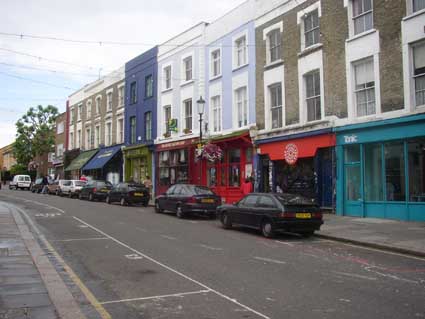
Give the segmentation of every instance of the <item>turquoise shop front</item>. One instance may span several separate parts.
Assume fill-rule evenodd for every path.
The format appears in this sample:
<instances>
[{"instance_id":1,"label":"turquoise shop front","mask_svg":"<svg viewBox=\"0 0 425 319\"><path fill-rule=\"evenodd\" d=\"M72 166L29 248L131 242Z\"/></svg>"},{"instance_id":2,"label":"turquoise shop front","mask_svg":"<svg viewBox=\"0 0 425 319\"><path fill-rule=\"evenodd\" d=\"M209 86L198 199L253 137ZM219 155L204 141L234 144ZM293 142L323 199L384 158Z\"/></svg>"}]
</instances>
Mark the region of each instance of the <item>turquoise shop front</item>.
<instances>
[{"instance_id":1,"label":"turquoise shop front","mask_svg":"<svg viewBox=\"0 0 425 319\"><path fill-rule=\"evenodd\" d=\"M383 218L410 221L425 221L425 114L351 125L335 128L337 143L336 149L337 155L337 214L349 216Z\"/></svg>"}]
</instances>

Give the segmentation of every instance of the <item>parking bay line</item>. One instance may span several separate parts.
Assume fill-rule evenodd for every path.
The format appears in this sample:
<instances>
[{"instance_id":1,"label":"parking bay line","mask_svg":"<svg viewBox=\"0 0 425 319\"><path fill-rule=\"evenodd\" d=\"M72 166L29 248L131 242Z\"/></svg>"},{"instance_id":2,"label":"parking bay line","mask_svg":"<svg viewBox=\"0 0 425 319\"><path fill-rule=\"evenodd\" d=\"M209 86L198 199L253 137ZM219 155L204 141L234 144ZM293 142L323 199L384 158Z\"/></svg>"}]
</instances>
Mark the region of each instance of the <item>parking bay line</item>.
<instances>
[{"instance_id":1,"label":"parking bay line","mask_svg":"<svg viewBox=\"0 0 425 319\"><path fill-rule=\"evenodd\" d=\"M211 290L198 290L200 291L196 291L181 293L171 294L146 297L136 298L126 299L111 301L101 302L100 304L102 305L120 303L136 301L150 300L155 299L160 299L172 297L180 297L188 295L200 294L205 293L211 292Z\"/></svg>"},{"instance_id":2,"label":"parking bay line","mask_svg":"<svg viewBox=\"0 0 425 319\"><path fill-rule=\"evenodd\" d=\"M80 241L84 241L101 240L111 240L107 237L96 237L92 238L79 238L71 239L53 240L50 241L54 242L67 242Z\"/></svg>"},{"instance_id":3,"label":"parking bay line","mask_svg":"<svg viewBox=\"0 0 425 319\"><path fill-rule=\"evenodd\" d=\"M255 310L220 292L211 288L208 286L170 267L139 251L111 236L99 229L91 225L77 217L73 216L73 218L86 225L104 236L109 238L117 243L122 246L140 255L154 263L192 282L229 301L241 307L248 311L253 313L262 318L267 319L271 318Z\"/></svg>"},{"instance_id":4,"label":"parking bay line","mask_svg":"<svg viewBox=\"0 0 425 319\"><path fill-rule=\"evenodd\" d=\"M253 257L254 259L267 262L271 263L282 264L286 264L286 262L284 261L277 260L268 258L260 257Z\"/></svg>"}]
</instances>

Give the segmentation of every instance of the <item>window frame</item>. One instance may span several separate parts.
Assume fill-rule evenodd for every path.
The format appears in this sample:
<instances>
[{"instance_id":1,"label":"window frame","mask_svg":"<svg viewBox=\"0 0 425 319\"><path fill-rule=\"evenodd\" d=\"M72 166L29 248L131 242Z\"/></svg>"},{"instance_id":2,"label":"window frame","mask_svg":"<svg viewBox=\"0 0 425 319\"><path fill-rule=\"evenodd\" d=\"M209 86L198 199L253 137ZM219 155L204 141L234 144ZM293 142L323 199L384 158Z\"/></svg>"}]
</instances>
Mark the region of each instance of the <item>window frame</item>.
<instances>
[{"instance_id":1,"label":"window frame","mask_svg":"<svg viewBox=\"0 0 425 319\"><path fill-rule=\"evenodd\" d=\"M352 9L352 15L351 19L353 27L353 35L356 36L374 29L373 4L374 6L373 0L350 0ZM371 27L367 29L365 23L366 19L364 19L363 28L361 31L357 31L356 28L356 20L365 18L365 17L370 14L371 16ZM361 1L362 10L364 10L355 16L354 10L356 1ZM366 1L370 1L371 5L371 9L366 11L365 12L364 6L364 2Z\"/></svg>"},{"instance_id":2,"label":"window frame","mask_svg":"<svg viewBox=\"0 0 425 319\"><path fill-rule=\"evenodd\" d=\"M215 48L214 50L213 48L210 54L211 63L210 68L211 72L209 73L211 74L210 78L216 78L222 75L222 56L221 48ZM214 55L217 54L216 56Z\"/></svg>"},{"instance_id":3,"label":"window frame","mask_svg":"<svg viewBox=\"0 0 425 319\"><path fill-rule=\"evenodd\" d=\"M267 45L268 51L268 63L274 63L283 59L281 58L282 54L282 37L280 28L276 28L271 30L270 30L267 35L268 47ZM276 35L275 40L279 40L273 46L273 35ZM273 50L277 51L275 60L274 58L273 60Z\"/></svg>"},{"instance_id":4,"label":"window frame","mask_svg":"<svg viewBox=\"0 0 425 319\"><path fill-rule=\"evenodd\" d=\"M236 128L240 128L245 127L248 125L249 121L249 117L248 96L248 86L242 86L234 90L235 102L235 118ZM243 90L245 93L244 97L240 94ZM242 99L239 98L242 96Z\"/></svg>"},{"instance_id":5,"label":"window frame","mask_svg":"<svg viewBox=\"0 0 425 319\"><path fill-rule=\"evenodd\" d=\"M145 77L145 99L152 98L154 94L153 95L154 90L153 85L154 85L153 80L153 76L154 75L150 74Z\"/></svg>"},{"instance_id":6,"label":"window frame","mask_svg":"<svg viewBox=\"0 0 425 319\"><path fill-rule=\"evenodd\" d=\"M137 102L137 81L134 81L130 83L130 89L129 87L130 93L130 97L129 95L130 101L130 105L138 103Z\"/></svg>"},{"instance_id":7,"label":"window frame","mask_svg":"<svg viewBox=\"0 0 425 319\"><path fill-rule=\"evenodd\" d=\"M283 95L282 82L277 82L279 83L275 83L268 86L269 94L270 100L269 98L270 118L270 125L271 129L278 129L283 128ZM280 108L280 112L277 112L281 115L278 119L280 121L280 125L279 125L275 127L273 125L273 113L274 109L279 111ZM273 93L275 89L279 89L280 87L280 94L276 91L277 96L273 98ZM277 97L278 102L280 98L280 105L273 105Z\"/></svg>"},{"instance_id":8,"label":"window frame","mask_svg":"<svg viewBox=\"0 0 425 319\"><path fill-rule=\"evenodd\" d=\"M164 65L163 72L163 76L164 80L163 84L164 86L163 91L172 89L172 65L170 64L165 66ZM169 69L169 75L167 72ZM169 81L169 85L167 85L168 83ZM166 77L170 76L169 77L169 78Z\"/></svg>"},{"instance_id":9,"label":"window frame","mask_svg":"<svg viewBox=\"0 0 425 319\"><path fill-rule=\"evenodd\" d=\"M367 57L367 58L352 62L353 76L354 77L353 82L353 90L354 104L356 117L360 117L369 116L377 114L377 108L376 83L375 74L374 57ZM367 84L372 82L363 83L364 87L360 88L357 88L357 83L356 68L362 65L368 64L371 63L372 67L372 72L374 80L372 87ZM374 95L374 113L368 113L368 108L370 101L366 100L366 114L362 115L359 115L359 107L358 96L362 93L366 92L366 97L368 97L368 92L373 89Z\"/></svg>"},{"instance_id":10,"label":"window frame","mask_svg":"<svg viewBox=\"0 0 425 319\"><path fill-rule=\"evenodd\" d=\"M417 90L417 83L418 79L423 79L424 83L425 81L425 67L419 68L418 69L418 74L416 74L417 70L415 67L415 48L423 46L425 50L425 39L419 41L412 44L411 45L411 54L412 60L411 64L412 70L412 80L413 78L412 86L414 105L415 108L420 108L425 106L425 86L422 90ZM424 103L420 104L418 104L418 100L417 98L418 92L421 92L424 97L423 96Z\"/></svg>"},{"instance_id":11,"label":"window frame","mask_svg":"<svg viewBox=\"0 0 425 319\"><path fill-rule=\"evenodd\" d=\"M107 112L112 112L113 106L113 92L114 91L110 90L109 91L108 90L106 94L107 102Z\"/></svg>"},{"instance_id":12,"label":"window frame","mask_svg":"<svg viewBox=\"0 0 425 319\"><path fill-rule=\"evenodd\" d=\"M187 56L186 56L182 59L183 67L184 78L183 83L193 81L193 55L189 55ZM190 69L188 63L190 60ZM189 73L190 71L190 78L188 77Z\"/></svg>"},{"instance_id":13,"label":"window frame","mask_svg":"<svg viewBox=\"0 0 425 319\"><path fill-rule=\"evenodd\" d=\"M210 101L211 105L211 110L212 126L212 130L215 134L222 131L222 110L221 95L216 95L211 97ZM214 103L214 101L217 101L218 99L218 104Z\"/></svg>"},{"instance_id":14,"label":"window frame","mask_svg":"<svg viewBox=\"0 0 425 319\"><path fill-rule=\"evenodd\" d=\"M233 57L234 55L233 64L233 69L238 69L248 64L248 44L247 46L248 39L248 35L247 33L243 33L234 38L233 42L234 50ZM241 61L239 59L239 52L243 53ZM243 41L245 41L241 45L237 44L243 40Z\"/></svg>"},{"instance_id":15,"label":"window frame","mask_svg":"<svg viewBox=\"0 0 425 319\"><path fill-rule=\"evenodd\" d=\"M129 128L130 132L129 137L129 143L132 144L136 144L137 140L137 120L136 116L131 116L129 119Z\"/></svg>"},{"instance_id":16,"label":"window frame","mask_svg":"<svg viewBox=\"0 0 425 319\"><path fill-rule=\"evenodd\" d=\"M306 13L306 14L303 19L304 33L304 49L306 49L312 46L316 45L320 43L320 18L319 11L320 10L316 9ZM319 31L317 37L317 39L311 44L307 44L307 37L309 34L313 34L313 36L314 40L316 38L314 35L315 35L317 30ZM312 28L308 30L307 30L306 26L306 22L311 16L312 22ZM313 26L314 20L314 14L318 15L317 16L317 26Z\"/></svg>"},{"instance_id":17,"label":"window frame","mask_svg":"<svg viewBox=\"0 0 425 319\"><path fill-rule=\"evenodd\" d=\"M145 131L144 133L145 141L149 141L152 140L152 113L151 111L147 111L144 115L144 123Z\"/></svg>"},{"instance_id":18,"label":"window frame","mask_svg":"<svg viewBox=\"0 0 425 319\"><path fill-rule=\"evenodd\" d=\"M193 99L191 98L184 100L182 104L183 104L183 116L184 122L183 120L184 126L183 130L188 130L192 131L193 129ZM190 113L189 115L188 108L190 105Z\"/></svg>"},{"instance_id":19,"label":"window frame","mask_svg":"<svg viewBox=\"0 0 425 319\"><path fill-rule=\"evenodd\" d=\"M169 121L171 120L172 116L172 106L170 105L167 105L163 106L163 113L164 117L163 118L164 124L165 124L163 128L164 130L164 134L171 134L171 132L169 128ZM169 115L169 117L166 116Z\"/></svg>"},{"instance_id":20,"label":"window frame","mask_svg":"<svg viewBox=\"0 0 425 319\"><path fill-rule=\"evenodd\" d=\"M303 75L305 98L304 102L306 110L306 118L305 118L307 123L322 120L323 116L322 111L322 79L320 69L316 69L309 72L308 72ZM315 108L314 119L310 120L309 119L309 104L308 102L312 100L315 102ZM314 90L313 95L309 95L307 81L310 76L314 77L313 78L313 88ZM318 95L315 90L316 88L316 80L314 76L317 75L318 73L319 79L319 90ZM317 113L317 100L319 104L320 115L320 118L316 118Z\"/></svg>"}]
</instances>

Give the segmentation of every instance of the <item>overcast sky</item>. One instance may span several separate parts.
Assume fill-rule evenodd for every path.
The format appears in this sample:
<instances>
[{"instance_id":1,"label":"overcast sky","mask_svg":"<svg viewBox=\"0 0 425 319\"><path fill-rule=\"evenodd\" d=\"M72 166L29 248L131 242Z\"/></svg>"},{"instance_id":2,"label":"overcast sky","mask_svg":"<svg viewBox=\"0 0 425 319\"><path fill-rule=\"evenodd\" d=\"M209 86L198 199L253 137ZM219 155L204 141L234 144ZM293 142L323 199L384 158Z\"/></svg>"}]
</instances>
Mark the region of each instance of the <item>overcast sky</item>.
<instances>
[{"instance_id":1,"label":"overcast sky","mask_svg":"<svg viewBox=\"0 0 425 319\"><path fill-rule=\"evenodd\" d=\"M153 1L139 0L1 0L0 1L0 148L14 141L15 133L15 122L32 106L51 104L57 106L61 112L65 111L65 101L70 94L84 85L96 79L100 71L103 75L122 66L125 62L157 44L164 42L175 35L202 21L211 22L244 1L240 0L216 0L212 1L194 0L159 0ZM30 35L79 40L141 43L144 45L114 45L84 44L28 38L24 36ZM23 34L23 37L9 36L1 33ZM69 64L50 61L52 60L64 62Z\"/></svg>"}]
</instances>

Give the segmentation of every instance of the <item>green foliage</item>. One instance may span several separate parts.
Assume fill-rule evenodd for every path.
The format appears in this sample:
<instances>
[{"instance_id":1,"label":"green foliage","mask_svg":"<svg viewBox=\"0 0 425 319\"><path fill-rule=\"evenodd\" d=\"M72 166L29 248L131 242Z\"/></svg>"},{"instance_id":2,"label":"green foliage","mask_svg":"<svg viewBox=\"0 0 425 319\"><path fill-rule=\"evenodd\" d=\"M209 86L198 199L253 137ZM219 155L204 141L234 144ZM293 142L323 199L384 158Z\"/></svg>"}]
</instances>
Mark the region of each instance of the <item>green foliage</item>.
<instances>
[{"instance_id":1,"label":"green foliage","mask_svg":"<svg viewBox=\"0 0 425 319\"><path fill-rule=\"evenodd\" d=\"M50 105L46 107L40 105L36 108L31 107L23 117L17 121L16 125L17 131L16 140L14 144L14 155L18 163L27 166L30 161L36 156L51 152L54 148L55 140L55 130L54 132L55 121L58 114L58 109L55 107Z\"/></svg>"},{"instance_id":2,"label":"green foliage","mask_svg":"<svg viewBox=\"0 0 425 319\"><path fill-rule=\"evenodd\" d=\"M10 169L10 174L14 176L15 175L28 175L28 171L26 166L22 164L14 164Z\"/></svg>"}]
</instances>

